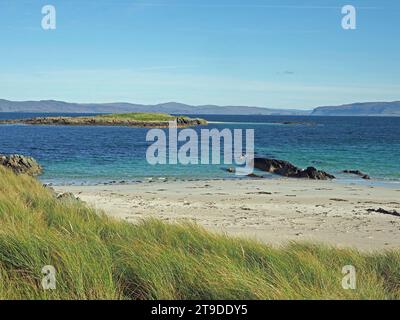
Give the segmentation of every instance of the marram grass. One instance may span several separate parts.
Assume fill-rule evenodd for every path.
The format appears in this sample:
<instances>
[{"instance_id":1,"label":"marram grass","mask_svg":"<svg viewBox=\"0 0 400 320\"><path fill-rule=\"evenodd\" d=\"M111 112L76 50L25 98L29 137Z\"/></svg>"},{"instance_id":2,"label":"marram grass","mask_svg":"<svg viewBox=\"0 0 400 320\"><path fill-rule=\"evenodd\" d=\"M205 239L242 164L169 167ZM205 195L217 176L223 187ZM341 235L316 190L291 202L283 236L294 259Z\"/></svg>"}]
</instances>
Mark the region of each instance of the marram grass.
<instances>
[{"instance_id":1,"label":"marram grass","mask_svg":"<svg viewBox=\"0 0 400 320\"><path fill-rule=\"evenodd\" d=\"M78 202L58 200L35 179L25 176L17 176L1 167L0 172L0 299L396 299L400 297L400 252L394 251L378 254L362 254L352 250L342 250L311 244L292 244L279 249L253 242L210 233L193 224L166 224L156 220L148 220L136 225L114 220ZM43 290L41 283L42 277L41 270L44 265L53 265L56 270L56 290ZM353 265L357 272L356 290L343 290L342 285L342 268L346 265Z\"/></svg>"}]
</instances>

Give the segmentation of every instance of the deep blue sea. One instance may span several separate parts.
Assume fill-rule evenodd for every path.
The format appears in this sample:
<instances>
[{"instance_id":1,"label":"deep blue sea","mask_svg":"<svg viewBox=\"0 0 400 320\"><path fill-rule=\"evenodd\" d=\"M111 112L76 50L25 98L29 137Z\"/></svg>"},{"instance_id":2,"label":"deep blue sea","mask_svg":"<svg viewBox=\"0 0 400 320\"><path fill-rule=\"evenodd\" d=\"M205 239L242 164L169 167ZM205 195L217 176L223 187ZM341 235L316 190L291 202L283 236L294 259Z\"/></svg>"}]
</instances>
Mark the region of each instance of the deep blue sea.
<instances>
[{"instance_id":1,"label":"deep blue sea","mask_svg":"<svg viewBox=\"0 0 400 320\"><path fill-rule=\"evenodd\" d=\"M339 173L345 169L358 169L370 175L375 183L383 183L396 185L400 183L400 118L378 117L304 117L282 116L223 116L210 115L201 117L211 122L207 128L228 129L255 129L255 154L289 161L300 167L314 166L336 175L340 181L356 181L359 178ZM20 154L29 155L37 159L44 167L44 173L41 177L43 182L57 184L95 184L113 181L135 181L151 178L159 178L172 177L180 179L223 178L236 178L223 170L224 165L164 165L152 166L147 163L145 155L150 142L146 142L147 128L112 127L0 125L0 154ZM27 118L35 116L47 116L52 114L34 114L0 113L0 119ZM307 122L307 124L281 124L286 121ZM201 127L195 128L198 132Z\"/></svg>"}]
</instances>

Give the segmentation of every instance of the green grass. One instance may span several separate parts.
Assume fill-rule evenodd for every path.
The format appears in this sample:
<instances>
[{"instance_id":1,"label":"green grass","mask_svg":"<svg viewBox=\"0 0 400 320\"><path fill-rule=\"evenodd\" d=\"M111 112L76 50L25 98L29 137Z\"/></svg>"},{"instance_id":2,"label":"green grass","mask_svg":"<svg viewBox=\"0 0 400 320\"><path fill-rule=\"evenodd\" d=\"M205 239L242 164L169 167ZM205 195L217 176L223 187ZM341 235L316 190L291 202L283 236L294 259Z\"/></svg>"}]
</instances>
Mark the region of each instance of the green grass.
<instances>
[{"instance_id":1,"label":"green grass","mask_svg":"<svg viewBox=\"0 0 400 320\"><path fill-rule=\"evenodd\" d=\"M95 117L101 118L119 120L143 121L172 121L176 119L176 118L177 117L166 114L160 113L127 113L123 114L114 114L100 115Z\"/></svg>"},{"instance_id":2,"label":"green grass","mask_svg":"<svg viewBox=\"0 0 400 320\"><path fill-rule=\"evenodd\" d=\"M26 176L16 176L0 166L0 299L330 299L398 299L400 295L400 252L395 251L378 254L363 254L350 250L342 250L309 244L292 244L284 248L273 248L254 242L210 233L193 224L166 224L156 220L148 220L136 225L111 219L79 202L56 200L52 194L34 179ZM56 268L57 290L46 291L41 288L41 268L46 265L52 265ZM357 290L344 290L341 285L343 265L355 265L357 272Z\"/></svg>"}]
</instances>

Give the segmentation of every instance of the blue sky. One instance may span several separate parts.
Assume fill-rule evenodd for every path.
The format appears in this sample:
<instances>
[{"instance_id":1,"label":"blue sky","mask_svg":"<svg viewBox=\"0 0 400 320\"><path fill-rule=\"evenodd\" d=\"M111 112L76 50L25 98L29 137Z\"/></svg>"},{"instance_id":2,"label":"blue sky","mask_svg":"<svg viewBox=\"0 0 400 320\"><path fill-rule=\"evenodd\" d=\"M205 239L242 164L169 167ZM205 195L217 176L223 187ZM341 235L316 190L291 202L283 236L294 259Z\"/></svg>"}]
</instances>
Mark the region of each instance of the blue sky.
<instances>
[{"instance_id":1,"label":"blue sky","mask_svg":"<svg viewBox=\"0 0 400 320\"><path fill-rule=\"evenodd\" d=\"M322 105L333 105L358 101L400 101L400 1L394 0L327 0L323 1L287 0L100 0L76 1L0 0L0 98L15 100L53 99L80 102L116 102L153 103L176 101L192 104L249 105L279 108L294 108L307 109ZM41 28L41 8L47 4L55 5L57 12L57 30L46 31ZM357 12L357 30L344 30L341 26L341 7L347 4L355 5Z\"/></svg>"}]
</instances>

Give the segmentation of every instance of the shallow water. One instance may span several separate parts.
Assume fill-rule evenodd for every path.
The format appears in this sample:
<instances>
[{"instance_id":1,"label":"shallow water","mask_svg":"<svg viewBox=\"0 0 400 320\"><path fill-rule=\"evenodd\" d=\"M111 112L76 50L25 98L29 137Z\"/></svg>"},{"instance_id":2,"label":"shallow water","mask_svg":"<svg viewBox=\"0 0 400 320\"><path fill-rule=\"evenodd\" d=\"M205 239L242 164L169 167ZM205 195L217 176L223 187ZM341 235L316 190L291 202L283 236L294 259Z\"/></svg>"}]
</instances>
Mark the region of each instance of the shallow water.
<instances>
[{"instance_id":1,"label":"shallow water","mask_svg":"<svg viewBox=\"0 0 400 320\"><path fill-rule=\"evenodd\" d=\"M357 169L367 173L372 177L375 184L392 183L396 187L400 181L400 118L378 117L303 117L281 116L203 116L211 122L207 128L227 129L255 129L255 154L287 160L301 167L313 166L329 172L346 181L368 183L359 178L339 173L345 169ZM9 154L15 153L33 156L44 166L45 170L41 178L44 182L56 184L95 184L107 181L136 181L151 177L164 177L184 179L236 178L222 169L230 165L164 165L152 166L147 163L145 155L147 148L151 143L145 139L148 128L111 127L0 125L0 153ZM31 114L0 113L0 119L21 118L34 116ZM303 123L283 125L285 121ZM199 132L203 127L197 127L195 131Z\"/></svg>"}]
</instances>

